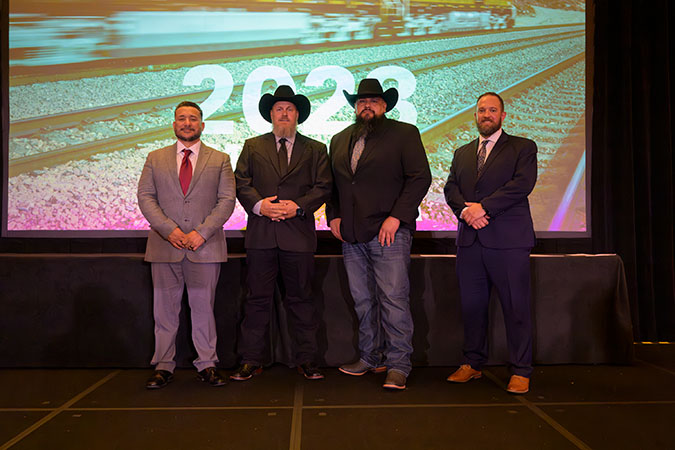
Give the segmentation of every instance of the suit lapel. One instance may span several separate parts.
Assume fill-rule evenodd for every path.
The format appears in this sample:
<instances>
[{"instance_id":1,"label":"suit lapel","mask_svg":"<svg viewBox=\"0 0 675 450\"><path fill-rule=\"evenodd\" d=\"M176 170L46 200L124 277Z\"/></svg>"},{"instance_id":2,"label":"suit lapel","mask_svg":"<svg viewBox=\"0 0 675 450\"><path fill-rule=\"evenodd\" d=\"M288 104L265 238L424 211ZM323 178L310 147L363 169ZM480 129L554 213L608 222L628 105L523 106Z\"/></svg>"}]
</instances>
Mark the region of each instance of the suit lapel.
<instances>
[{"instance_id":1,"label":"suit lapel","mask_svg":"<svg viewBox=\"0 0 675 450\"><path fill-rule=\"evenodd\" d=\"M198 181L206 166L211 155L211 151L215 151L202 143L200 147L195 169L194 168L193 174L188 190L187 195L191 192Z\"/></svg>"},{"instance_id":2,"label":"suit lapel","mask_svg":"<svg viewBox=\"0 0 675 450\"><path fill-rule=\"evenodd\" d=\"M281 177L281 170L279 164L277 147L276 146L276 141L273 133L267 133L264 137L264 142L263 147L260 152L267 157L277 173L277 175Z\"/></svg>"},{"instance_id":3,"label":"suit lapel","mask_svg":"<svg viewBox=\"0 0 675 450\"><path fill-rule=\"evenodd\" d=\"M291 157L288 169L288 173L291 173L298 164L301 159L306 147L306 142L304 136L296 132L296 134L293 147L291 153Z\"/></svg>"},{"instance_id":4,"label":"suit lapel","mask_svg":"<svg viewBox=\"0 0 675 450\"><path fill-rule=\"evenodd\" d=\"M467 177L471 185L475 186L477 179L477 158L478 138L476 140L468 144L467 150L462 158L462 167L466 167L467 174L462 177Z\"/></svg>"},{"instance_id":5,"label":"suit lapel","mask_svg":"<svg viewBox=\"0 0 675 450\"><path fill-rule=\"evenodd\" d=\"M172 180L170 186L182 195L183 195L182 189L180 185L177 162L177 143L174 143L172 146L168 147L162 158L162 170L165 170L169 175L168 179Z\"/></svg>"},{"instance_id":6,"label":"suit lapel","mask_svg":"<svg viewBox=\"0 0 675 450\"><path fill-rule=\"evenodd\" d=\"M391 123L388 119L383 125L381 129L371 134L366 140L366 144L364 148L363 152L357 164L356 171L358 171L362 164L367 162L371 159L375 157L375 152L376 153L374 149L378 148L378 142L382 140L387 134L387 129L390 127ZM351 161L349 161L350 169L351 167Z\"/></svg>"},{"instance_id":7,"label":"suit lapel","mask_svg":"<svg viewBox=\"0 0 675 450\"><path fill-rule=\"evenodd\" d=\"M374 148L377 148L377 144L380 139L380 136L374 134L366 139L365 145L362 153L358 161L355 173L359 171L359 170L366 162L372 158L374 153L375 153ZM350 169L351 167L351 160L350 162Z\"/></svg>"},{"instance_id":8,"label":"suit lapel","mask_svg":"<svg viewBox=\"0 0 675 450\"><path fill-rule=\"evenodd\" d=\"M351 160L354 144L355 146L356 140L353 134L353 124L350 130L345 136L346 142L345 148L344 167L347 173L351 174L353 177L353 173L351 167Z\"/></svg>"}]
</instances>

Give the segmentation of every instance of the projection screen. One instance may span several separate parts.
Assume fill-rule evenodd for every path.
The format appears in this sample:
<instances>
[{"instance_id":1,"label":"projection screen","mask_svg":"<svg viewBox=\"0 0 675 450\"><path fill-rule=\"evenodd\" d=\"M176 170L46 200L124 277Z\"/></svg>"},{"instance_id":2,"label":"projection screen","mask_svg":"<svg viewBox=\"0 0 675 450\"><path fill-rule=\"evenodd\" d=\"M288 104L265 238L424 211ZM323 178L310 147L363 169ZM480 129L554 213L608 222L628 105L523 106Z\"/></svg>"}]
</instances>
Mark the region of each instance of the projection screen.
<instances>
[{"instance_id":1,"label":"projection screen","mask_svg":"<svg viewBox=\"0 0 675 450\"><path fill-rule=\"evenodd\" d=\"M72 235L139 235L149 227L137 206L136 187L147 152L174 143L172 124L174 106L184 99L198 102L206 115L203 142L229 154L234 167L245 139L272 130L258 113L258 99L281 84L289 84L312 101L312 113L298 131L326 143L354 119L342 91L354 92L361 78L374 77L399 91L399 101L389 117L414 124L420 129L433 175L433 183L421 206L416 229L441 232L456 230L456 219L445 202L442 192L455 148L478 137L472 115L477 95L487 91L499 92L505 99L507 116L503 128L509 133L528 137L538 142L538 182L530 198L536 231L576 235L587 233L586 118L586 27L585 1L525 0L286 1L222 1L169 2L15 0L9 1L9 136L5 137L7 180L4 233L9 236ZM246 214L238 204L225 229L245 230ZM318 229L327 229L323 207L315 213Z\"/></svg>"}]
</instances>

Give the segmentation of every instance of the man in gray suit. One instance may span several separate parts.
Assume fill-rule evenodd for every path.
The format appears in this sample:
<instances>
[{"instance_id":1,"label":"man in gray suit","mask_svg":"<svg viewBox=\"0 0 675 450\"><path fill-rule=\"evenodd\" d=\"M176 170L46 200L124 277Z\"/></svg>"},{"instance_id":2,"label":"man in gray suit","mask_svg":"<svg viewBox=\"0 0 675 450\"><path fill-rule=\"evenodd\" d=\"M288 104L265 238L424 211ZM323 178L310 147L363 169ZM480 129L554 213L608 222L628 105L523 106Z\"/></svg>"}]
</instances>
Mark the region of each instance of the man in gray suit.
<instances>
[{"instance_id":1,"label":"man in gray suit","mask_svg":"<svg viewBox=\"0 0 675 450\"><path fill-rule=\"evenodd\" d=\"M280 85L273 94L264 94L259 103L259 110L262 116L273 125L273 131L246 141L235 170L238 199L248 214L245 244L247 250L248 292L238 349L243 363L230 378L239 381L248 380L254 375L261 373L263 364L267 362L267 343L265 338L270 319L270 310L276 285L277 275L281 275L285 292L284 305L287 311L295 364L306 379L318 380L324 378L316 366L317 348L316 334L318 326L311 285L317 241L315 230L314 213L330 196L332 181L325 144L296 133L296 127L310 115L310 102L304 95L295 95L290 86Z\"/></svg>"},{"instance_id":2,"label":"man in gray suit","mask_svg":"<svg viewBox=\"0 0 675 450\"><path fill-rule=\"evenodd\" d=\"M198 379L214 386L223 386L226 381L216 370L216 331L213 307L221 263L228 259L223 226L233 211L235 200L235 180L228 155L202 144L200 138L203 129L202 112L197 103L183 102L176 107L173 127L178 143L149 153L138 184L138 200L140 209L151 226L144 260L151 262L153 285L155 332L155 351L151 364L155 365L155 371L145 384L148 389L162 388L172 381L175 364L175 341L184 286L187 286L192 322L192 337L198 356L194 363L198 373Z\"/></svg>"}]
</instances>

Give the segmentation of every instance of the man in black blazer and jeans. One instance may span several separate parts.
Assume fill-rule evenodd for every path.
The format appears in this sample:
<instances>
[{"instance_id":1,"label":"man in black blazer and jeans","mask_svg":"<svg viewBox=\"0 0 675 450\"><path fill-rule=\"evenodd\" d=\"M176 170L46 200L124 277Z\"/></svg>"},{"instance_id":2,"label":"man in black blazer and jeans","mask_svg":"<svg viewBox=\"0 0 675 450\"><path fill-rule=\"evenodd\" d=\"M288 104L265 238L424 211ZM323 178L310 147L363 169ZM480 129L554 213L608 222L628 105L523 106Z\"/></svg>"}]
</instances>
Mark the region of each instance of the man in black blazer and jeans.
<instances>
[{"instance_id":1,"label":"man in black blazer and jeans","mask_svg":"<svg viewBox=\"0 0 675 450\"><path fill-rule=\"evenodd\" d=\"M334 190L330 201L327 205L327 217L333 235L342 241L344 261L359 323L359 360L339 368L344 374L355 375L388 370L383 387L390 389L404 389L411 367L413 325L409 304L409 269L411 243L419 206L431 182L431 174L419 131L415 126L387 118L384 114L394 108L398 99L398 92L394 87L384 91L377 79L363 79L355 96L343 91L348 101L356 110L355 123L333 137L330 147L330 157L334 180Z\"/></svg>"},{"instance_id":2,"label":"man in black blazer and jeans","mask_svg":"<svg viewBox=\"0 0 675 450\"><path fill-rule=\"evenodd\" d=\"M242 364L230 378L239 381L246 380L261 372L267 353L266 333L270 319L270 310L278 273L282 276L285 292L284 305L288 313L290 333L292 337L294 358L300 372L308 379L320 379L324 377L316 366L318 320L312 297L311 285L317 241L315 229L314 213L330 196L332 181L325 145L296 132L297 125L305 121L310 114L310 102L304 95L295 95L290 86L280 85L273 94L264 94L259 103L259 110L263 118L273 124L273 131L246 141L235 170L237 197L248 214L248 219L245 242L248 272L247 279L248 291L238 350L242 358Z\"/></svg>"}]
</instances>

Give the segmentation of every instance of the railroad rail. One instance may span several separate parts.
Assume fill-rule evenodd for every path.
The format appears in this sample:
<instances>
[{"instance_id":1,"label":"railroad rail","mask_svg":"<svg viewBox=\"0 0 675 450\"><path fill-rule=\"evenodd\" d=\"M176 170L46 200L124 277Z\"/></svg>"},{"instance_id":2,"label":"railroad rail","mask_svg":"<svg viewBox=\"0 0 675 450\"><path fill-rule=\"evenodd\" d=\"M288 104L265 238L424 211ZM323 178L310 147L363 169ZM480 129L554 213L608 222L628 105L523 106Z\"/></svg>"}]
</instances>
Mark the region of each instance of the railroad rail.
<instances>
[{"instance_id":1,"label":"railroad rail","mask_svg":"<svg viewBox=\"0 0 675 450\"><path fill-rule=\"evenodd\" d=\"M188 94L183 94L152 99L101 108L90 109L12 122L10 138L30 136L43 130L75 127L87 122L113 120L123 115L140 114L174 107L177 101L187 99L198 102L204 99L211 91L199 91ZM566 31L549 35L495 42L483 45L476 55L476 47L468 47L381 61L369 62L349 67L352 72L363 71L374 66L394 64L418 59L427 60L433 63L411 71L416 75L422 73L472 62L490 56L495 56L584 35L584 31ZM112 152L133 147L137 144L172 137L172 131L166 127L159 127L85 143L69 146L62 149L11 159L9 166L10 177L74 160L86 159L96 154ZM242 115L242 110L235 110L211 119L238 120ZM333 90L320 90L309 96L314 101L332 94ZM424 133L426 141L433 140L433 135L438 132L428 128ZM513 46L490 53L491 49L505 44ZM243 88L241 84L235 87L234 94L240 93ZM294 75L295 80L305 79L306 74ZM445 129L446 125L435 124L435 129ZM473 55L461 58L462 53L473 52ZM450 58L457 58L451 61L446 61Z\"/></svg>"},{"instance_id":2,"label":"railroad rail","mask_svg":"<svg viewBox=\"0 0 675 450\"><path fill-rule=\"evenodd\" d=\"M583 181L583 174L585 170L586 146L585 124L586 117L584 112L578 119L570 121L559 121L555 131L536 131L546 128L544 124L525 125L523 119L512 121L509 131L535 139L540 147L539 162L540 169L555 168L557 170L542 170L537 182L538 187L545 187L542 193L533 193L530 197L531 209L536 228L557 231L565 229L578 229L578 224L572 223L575 219L567 213L585 202L585 187ZM585 53L580 53L566 60L555 64L503 89L499 93L508 105L507 114L513 116L533 115L529 120L536 123L538 116L529 112L523 112L518 99L527 96L539 96L536 90L558 75L574 68L585 60ZM423 141L433 167L437 157L448 162L445 173L449 172L449 160L436 155L438 149L449 136L457 135L459 130L475 129L474 113L476 105L469 105L461 110L437 122L421 131ZM563 105L585 105L585 90L561 91L556 92L556 104L549 108L543 100L539 115L563 117L567 114ZM439 211L439 215L449 218L454 217L447 208L441 186L432 186L427 197L440 205L444 211ZM543 154L541 149L545 146L556 148L554 154ZM518 132L518 127L531 129ZM547 144L562 141L558 144ZM572 118L575 113L569 113Z\"/></svg>"}]
</instances>

